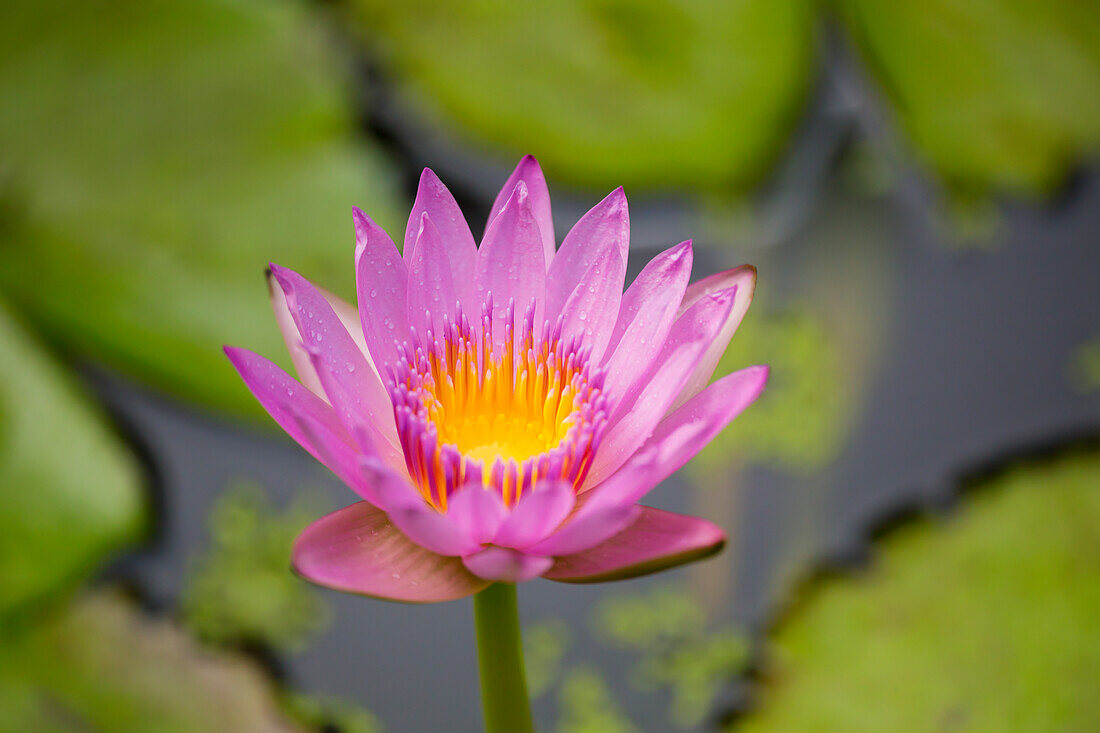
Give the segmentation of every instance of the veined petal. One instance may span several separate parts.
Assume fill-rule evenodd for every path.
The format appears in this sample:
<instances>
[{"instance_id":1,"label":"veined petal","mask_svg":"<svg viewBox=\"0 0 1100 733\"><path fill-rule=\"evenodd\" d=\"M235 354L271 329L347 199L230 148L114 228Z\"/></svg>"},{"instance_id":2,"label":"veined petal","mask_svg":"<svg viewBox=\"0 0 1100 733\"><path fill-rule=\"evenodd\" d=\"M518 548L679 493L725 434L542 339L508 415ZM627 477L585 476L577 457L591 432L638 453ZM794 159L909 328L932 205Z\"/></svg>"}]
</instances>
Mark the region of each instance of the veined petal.
<instances>
[{"instance_id":1,"label":"veined petal","mask_svg":"<svg viewBox=\"0 0 1100 733\"><path fill-rule=\"evenodd\" d=\"M409 276L407 296L407 316L409 325L425 336L430 328L435 334L441 333L445 315L453 322L457 313L456 306L462 300L448 246L444 241L430 216L425 212L419 222L409 265Z\"/></svg>"},{"instance_id":2,"label":"veined petal","mask_svg":"<svg viewBox=\"0 0 1100 733\"><path fill-rule=\"evenodd\" d=\"M733 335L743 319L751 303L754 294L757 276L756 267L746 265L718 273L688 286L680 311L682 315L702 298L720 292L734 292L733 306L717 336L713 340L678 397L673 403L672 410L681 405L704 388L709 381L721 357L726 350Z\"/></svg>"},{"instance_id":3,"label":"veined petal","mask_svg":"<svg viewBox=\"0 0 1100 733\"><path fill-rule=\"evenodd\" d=\"M554 566L542 575L546 578L563 582L584 583L618 580L647 574L710 556L721 550L725 543L725 533L717 526L705 520L646 507L640 507L641 511L637 519L619 534L580 553L556 558Z\"/></svg>"},{"instance_id":4,"label":"veined petal","mask_svg":"<svg viewBox=\"0 0 1100 733\"><path fill-rule=\"evenodd\" d=\"M498 216L489 224L478 255L477 287L483 303L491 292L493 305L493 333L496 344L503 343L505 324L511 325L508 315L510 301L515 312L521 315L533 299L540 299L546 279L546 269L542 236L532 210L530 197L525 183L520 180Z\"/></svg>"},{"instance_id":5,"label":"veined petal","mask_svg":"<svg viewBox=\"0 0 1100 733\"><path fill-rule=\"evenodd\" d=\"M559 315L564 315L572 328L592 332L593 358L598 361L605 349L617 318L623 288L629 243L629 215L625 193L619 187L583 216L566 236L547 272L545 318L553 323Z\"/></svg>"},{"instance_id":6,"label":"veined petal","mask_svg":"<svg viewBox=\"0 0 1100 733\"><path fill-rule=\"evenodd\" d=\"M466 220L453 196L432 170L425 168L422 172L416 197L409 218L404 241L404 257L408 263L411 257L415 239L423 214L427 213L431 218L448 250L452 255L451 260L454 267L453 275L456 282L472 282L475 266L477 246Z\"/></svg>"},{"instance_id":7,"label":"veined petal","mask_svg":"<svg viewBox=\"0 0 1100 733\"><path fill-rule=\"evenodd\" d=\"M507 512L499 492L487 489L479 484L470 484L448 497L447 516L464 534L477 544L486 544L494 540Z\"/></svg>"},{"instance_id":8,"label":"veined petal","mask_svg":"<svg viewBox=\"0 0 1100 733\"><path fill-rule=\"evenodd\" d=\"M544 481L532 490L524 494L500 526L493 543L500 546L523 549L540 541L549 535L566 519L573 507L575 495L571 484L564 481Z\"/></svg>"},{"instance_id":9,"label":"veined petal","mask_svg":"<svg viewBox=\"0 0 1100 733\"><path fill-rule=\"evenodd\" d=\"M295 368L302 383L321 398L327 400L318 376L310 360L301 336L286 301L286 297L279 285L275 280L273 272L269 269L267 276L270 297L277 324L282 334ZM355 308L339 297L321 288L316 288L317 292L325 299L369 362L370 358L355 313Z\"/></svg>"},{"instance_id":10,"label":"veined petal","mask_svg":"<svg viewBox=\"0 0 1100 733\"><path fill-rule=\"evenodd\" d=\"M325 428L328 435L350 449L351 439L330 405L290 376L268 359L245 349L226 346L224 351L249 389L269 414L289 435L312 455L340 476L340 466L330 464L322 447L316 444L317 436L307 434L297 415L308 415Z\"/></svg>"},{"instance_id":11,"label":"veined petal","mask_svg":"<svg viewBox=\"0 0 1100 733\"><path fill-rule=\"evenodd\" d=\"M441 555L456 556L468 554L479 549L480 543L474 541L459 525L446 515L440 513L426 503L415 488L400 476L375 459L367 457L359 461L365 483L363 495L369 502L383 510L397 527L413 542Z\"/></svg>"},{"instance_id":12,"label":"veined petal","mask_svg":"<svg viewBox=\"0 0 1100 733\"><path fill-rule=\"evenodd\" d=\"M732 293L721 291L702 298L677 320L657 357L616 409L607 433L594 459L584 487L594 486L618 469L649 437L656 426L665 415L691 375L700 358L726 320L733 303Z\"/></svg>"},{"instance_id":13,"label":"veined petal","mask_svg":"<svg viewBox=\"0 0 1100 733\"><path fill-rule=\"evenodd\" d=\"M298 574L311 582L337 590L390 600L412 603L432 603L463 598L484 589L488 582L471 574L459 558L440 556L412 542L398 530L382 511L364 502L359 502L315 521L298 536L293 549L293 567Z\"/></svg>"},{"instance_id":14,"label":"veined petal","mask_svg":"<svg viewBox=\"0 0 1100 733\"><path fill-rule=\"evenodd\" d=\"M490 547L461 559L467 569L475 575L488 581L518 583L534 579L551 567L554 562L552 558L529 555L516 550L500 547Z\"/></svg>"},{"instance_id":15,"label":"veined petal","mask_svg":"<svg viewBox=\"0 0 1100 733\"><path fill-rule=\"evenodd\" d=\"M406 314L408 273L406 265L391 238L358 208L353 208L356 236L355 260L357 295L360 325L369 354L377 365L392 363L397 357L396 343L406 339L409 332Z\"/></svg>"},{"instance_id":16,"label":"veined petal","mask_svg":"<svg viewBox=\"0 0 1100 733\"><path fill-rule=\"evenodd\" d=\"M545 539L525 549L526 552L550 556L564 556L580 552L604 541L624 530L638 517L640 507L632 505L626 506L602 500L598 494L578 509L562 527Z\"/></svg>"},{"instance_id":17,"label":"veined petal","mask_svg":"<svg viewBox=\"0 0 1100 733\"><path fill-rule=\"evenodd\" d=\"M613 329L605 357L607 375L604 388L609 395L623 395L646 370L662 347L676 317L689 279L693 260L692 246L690 239L656 256L646 265L623 295L616 323Z\"/></svg>"},{"instance_id":18,"label":"veined petal","mask_svg":"<svg viewBox=\"0 0 1100 733\"><path fill-rule=\"evenodd\" d=\"M397 449L398 443L390 398L378 376L329 303L305 278L290 270L272 265L272 271L286 298L287 305L301 335L303 343L331 403L350 434L355 436L356 426L364 423L393 449Z\"/></svg>"},{"instance_id":19,"label":"veined petal","mask_svg":"<svg viewBox=\"0 0 1100 733\"><path fill-rule=\"evenodd\" d=\"M487 219L486 229L501 212L520 180L526 185L530 201L531 212L538 226L542 238L545 264L548 268L555 254L556 243L554 231L550 197L544 175L536 159L530 155L526 155L521 160L498 194Z\"/></svg>"},{"instance_id":20,"label":"veined petal","mask_svg":"<svg viewBox=\"0 0 1100 733\"><path fill-rule=\"evenodd\" d=\"M769 373L768 366L753 366L728 375L716 381L661 421L645 444L613 475L587 492L599 495L602 503L632 505L662 481L685 464L758 397L763 390Z\"/></svg>"}]
</instances>

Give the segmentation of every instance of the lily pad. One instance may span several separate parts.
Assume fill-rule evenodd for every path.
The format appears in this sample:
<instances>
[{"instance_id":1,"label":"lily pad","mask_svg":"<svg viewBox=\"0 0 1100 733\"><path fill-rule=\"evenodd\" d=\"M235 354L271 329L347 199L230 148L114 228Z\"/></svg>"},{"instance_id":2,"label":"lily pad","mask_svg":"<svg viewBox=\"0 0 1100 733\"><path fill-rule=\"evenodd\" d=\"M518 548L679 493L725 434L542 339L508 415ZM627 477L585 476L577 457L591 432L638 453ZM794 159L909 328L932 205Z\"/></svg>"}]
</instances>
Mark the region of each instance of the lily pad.
<instances>
[{"instance_id":1,"label":"lily pad","mask_svg":"<svg viewBox=\"0 0 1100 733\"><path fill-rule=\"evenodd\" d=\"M978 196L995 187L1027 194L1045 194L1062 181L1069 167L1100 148L1100 12L1098 3L1073 0L1051 0L1040 3L1029 0L907 0L885 3L874 0L840 0L839 5L848 29L878 78L919 155L959 193Z\"/></svg>"},{"instance_id":2,"label":"lily pad","mask_svg":"<svg viewBox=\"0 0 1100 733\"><path fill-rule=\"evenodd\" d=\"M224 342L240 343L275 356L285 351L270 312L262 273L269 260L300 269L345 296L352 293L353 228L350 208L358 204L389 227L398 222L393 170L375 149L352 140L351 89L332 52L332 41L297 2L256 0L122 0L103 6L59 0L10 0L0 27L0 199L5 225L0 228L0 288L54 338L73 350L109 363L158 386L204 403L260 413L219 350Z\"/></svg>"},{"instance_id":3,"label":"lily pad","mask_svg":"<svg viewBox=\"0 0 1100 733\"><path fill-rule=\"evenodd\" d=\"M16 321L7 306L0 301L0 617L79 580L104 557L138 538L147 517L140 471L131 454L62 370Z\"/></svg>"},{"instance_id":4,"label":"lily pad","mask_svg":"<svg viewBox=\"0 0 1100 733\"><path fill-rule=\"evenodd\" d=\"M1100 675L1100 455L1095 451L1020 467L974 488L954 517L911 524L888 535L869 574L817 583L775 634L761 707L738 731L846 731L1011 730L1016 731L1095 730L1100 723L1100 701L1095 692Z\"/></svg>"},{"instance_id":5,"label":"lily pad","mask_svg":"<svg viewBox=\"0 0 1100 733\"><path fill-rule=\"evenodd\" d=\"M425 0L395 3L384 0L352 0L364 41L396 81L406 102L422 117L503 158L533 152L554 180L606 190L622 184L631 190L685 187L708 190L744 187L758 180L781 151L805 102L815 60L816 28L815 4L806 0L746 0L687 3L664 0L636 3L625 0L568 0L552 3L518 3L501 0L442 4Z\"/></svg>"},{"instance_id":6,"label":"lily pad","mask_svg":"<svg viewBox=\"0 0 1100 733\"><path fill-rule=\"evenodd\" d=\"M119 594L104 592L83 599L0 649L0 730L53 732L96 730L122 733L154 730L172 733L255 731L287 732L305 730L284 717L274 685L257 664L243 657L205 649L168 621L150 619Z\"/></svg>"}]
</instances>

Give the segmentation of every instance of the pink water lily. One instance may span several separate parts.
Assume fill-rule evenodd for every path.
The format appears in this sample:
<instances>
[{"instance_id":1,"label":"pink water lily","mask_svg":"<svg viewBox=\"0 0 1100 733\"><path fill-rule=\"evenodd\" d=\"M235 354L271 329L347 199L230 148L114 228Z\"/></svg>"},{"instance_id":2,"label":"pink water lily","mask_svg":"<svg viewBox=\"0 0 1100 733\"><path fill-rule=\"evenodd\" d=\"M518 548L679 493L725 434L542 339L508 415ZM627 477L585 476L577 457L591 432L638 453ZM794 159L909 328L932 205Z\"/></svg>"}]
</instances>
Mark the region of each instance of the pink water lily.
<instances>
[{"instance_id":1,"label":"pink water lily","mask_svg":"<svg viewBox=\"0 0 1100 733\"><path fill-rule=\"evenodd\" d=\"M627 200L619 188L581 217L557 248L547 186L535 159L522 160L495 200L480 247L449 191L429 169L423 172L401 253L383 230L355 209L357 310L286 268L271 266L273 305L301 382L260 356L238 347L225 349L247 385L280 426L364 499L312 523L295 542L293 567L308 580L340 590L407 602L438 602L474 594L494 581L520 582L539 577L568 582L592 582L640 575L707 556L721 549L726 535L711 522L639 505L638 500L692 457L762 392L768 367L752 366L710 382L714 368L752 300L756 270L745 265L690 284L691 241L671 247L650 261L624 292L629 235Z\"/></svg>"}]
</instances>

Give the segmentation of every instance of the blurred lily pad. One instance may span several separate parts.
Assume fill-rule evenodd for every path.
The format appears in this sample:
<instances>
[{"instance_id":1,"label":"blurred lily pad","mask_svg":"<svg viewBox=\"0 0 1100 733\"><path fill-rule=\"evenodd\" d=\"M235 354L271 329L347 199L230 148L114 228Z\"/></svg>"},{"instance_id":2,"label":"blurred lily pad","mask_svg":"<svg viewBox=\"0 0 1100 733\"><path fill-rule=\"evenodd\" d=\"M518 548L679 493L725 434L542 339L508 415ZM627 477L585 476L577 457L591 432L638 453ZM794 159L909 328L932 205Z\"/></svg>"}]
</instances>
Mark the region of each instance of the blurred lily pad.
<instances>
[{"instance_id":1,"label":"blurred lily pad","mask_svg":"<svg viewBox=\"0 0 1100 733\"><path fill-rule=\"evenodd\" d=\"M351 205L360 205L387 226L397 222L392 169L375 150L352 141L351 93L331 51L333 43L298 3L280 0L122 0L105 5L55 0L10 0L0 24L0 203L5 219L0 231L0 288L54 338L82 354L101 359L154 384L208 404L258 412L219 350L224 342L243 344L275 356L284 351L269 309L262 272L270 260L297 268L344 295L351 294L353 246Z\"/></svg>"},{"instance_id":2,"label":"blurred lily pad","mask_svg":"<svg viewBox=\"0 0 1100 733\"><path fill-rule=\"evenodd\" d=\"M155 730L171 733L304 730L283 717L274 687L261 668L245 658L204 649L171 623L150 619L120 595L107 592L89 596L42 623L31 632L0 648L0 732L41 731L51 733L78 731L113 731L121 733Z\"/></svg>"},{"instance_id":3,"label":"blurred lily pad","mask_svg":"<svg viewBox=\"0 0 1100 733\"><path fill-rule=\"evenodd\" d=\"M130 453L64 373L15 320L8 307L0 301L0 616L80 579L105 556L137 538L145 522L145 508L140 472Z\"/></svg>"},{"instance_id":4,"label":"blurred lily pad","mask_svg":"<svg viewBox=\"0 0 1100 733\"><path fill-rule=\"evenodd\" d=\"M805 0L745 0L686 3L664 0L636 3L625 0L568 0L552 3L519 3L497 0L457 3L351 0L364 40L396 80L404 99L420 115L484 148L536 154L552 179L606 190L622 184L633 190L683 186L708 190L745 187L759 179L783 147L803 105L812 76L816 44L815 3Z\"/></svg>"},{"instance_id":5,"label":"blurred lily pad","mask_svg":"<svg viewBox=\"0 0 1100 733\"><path fill-rule=\"evenodd\" d=\"M1095 730L1100 723L1100 701L1095 692L1100 675L1100 453L1091 452L1019 467L975 489L950 521L911 524L889 535L869 576L819 582L777 631L760 711L746 720L741 730L762 731Z\"/></svg>"},{"instance_id":6,"label":"blurred lily pad","mask_svg":"<svg viewBox=\"0 0 1100 733\"><path fill-rule=\"evenodd\" d=\"M1061 182L1071 165L1100 149L1100 19L1100 4L1075 0L1051 0L1039 3L1032 0L907 0L885 3L874 0L839 0L842 17L865 58L879 78L897 116L924 162L939 172L957 192L969 196L980 195L995 187L1028 194L1046 193Z\"/></svg>"}]
</instances>

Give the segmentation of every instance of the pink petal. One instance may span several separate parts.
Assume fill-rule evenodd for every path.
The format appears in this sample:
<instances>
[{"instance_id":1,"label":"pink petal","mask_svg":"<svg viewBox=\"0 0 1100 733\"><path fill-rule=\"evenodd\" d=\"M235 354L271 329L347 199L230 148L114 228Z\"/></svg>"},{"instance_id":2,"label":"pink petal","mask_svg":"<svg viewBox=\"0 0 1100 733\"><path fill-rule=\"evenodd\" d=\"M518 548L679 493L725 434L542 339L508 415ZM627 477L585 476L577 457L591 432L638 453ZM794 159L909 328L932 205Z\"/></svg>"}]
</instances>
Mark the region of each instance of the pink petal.
<instances>
[{"instance_id":1,"label":"pink petal","mask_svg":"<svg viewBox=\"0 0 1100 733\"><path fill-rule=\"evenodd\" d=\"M602 502L630 505L638 501L650 490L685 464L758 397L763 390L769 373L768 366L753 366L728 375L716 381L661 421L645 444L612 476L586 492L597 494Z\"/></svg>"},{"instance_id":2,"label":"pink petal","mask_svg":"<svg viewBox=\"0 0 1100 733\"><path fill-rule=\"evenodd\" d=\"M545 539L524 550L536 554L552 556L570 555L592 547L621 532L637 518L640 509L636 506L627 506L601 500L599 494L595 494L592 499L577 510L565 525Z\"/></svg>"},{"instance_id":3,"label":"pink petal","mask_svg":"<svg viewBox=\"0 0 1100 733\"><path fill-rule=\"evenodd\" d=\"M621 466L648 438L658 423L668 412L675 398L679 395L702 355L724 323L733 304L732 292L723 291L703 297L675 322L662 349L645 374L639 379L617 407L609 428L597 452L584 486L594 486Z\"/></svg>"},{"instance_id":4,"label":"pink petal","mask_svg":"<svg viewBox=\"0 0 1100 733\"><path fill-rule=\"evenodd\" d=\"M358 208L353 208L356 236L355 262L359 319L367 348L375 363L380 365L394 362L397 357L396 343L406 339L409 330L406 316L408 271L405 263L392 240L384 231Z\"/></svg>"},{"instance_id":5,"label":"pink petal","mask_svg":"<svg viewBox=\"0 0 1100 733\"><path fill-rule=\"evenodd\" d=\"M317 459L343 478L341 465L331 465L326 458L336 451L316 444L317 436L308 434L298 416L308 415L324 428L323 434L351 449L351 439L331 407L319 397L296 381L271 361L245 349L226 346L224 350L248 388L277 423L297 442Z\"/></svg>"},{"instance_id":6,"label":"pink petal","mask_svg":"<svg viewBox=\"0 0 1100 733\"><path fill-rule=\"evenodd\" d=\"M427 213L431 218L448 250L453 253L454 277L456 281L472 281L474 273L477 247L467 222L458 205L449 191L432 170L425 168L422 172L416 197L409 218L404 241L404 255L406 262L410 261L416 236L423 214Z\"/></svg>"},{"instance_id":7,"label":"pink petal","mask_svg":"<svg viewBox=\"0 0 1100 733\"><path fill-rule=\"evenodd\" d=\"M282 334L295 368L302 383L323 399L327 399L317 374L314 369L286 301L286 296L275 280L273 272L268 270L269 293L277 324ZM354 308L341 298L321 288L316 289L328 302L355 342L369 360L365 343Z\"/></svg>"},{"instance_id":8,"label":"pink petal","mask_svg":"<svg viewBox=\"0 0 1100 733\"><path fill-rule=\"evenodd\" d=\"M485 544L493 541L507 512L499 492L492 489L487 489L479 484L471 484L449 495L447 505L447 517L468 537L477 544Z\"/></svg>"},{"instance_id":9,"label":"pink petal","mask_svg":"<svg viewBox=\"0 0 1100 733\"><path fill-rule=\"evenodd\" d=\"M474 541L464 528L428 504L413 485L375 458L365 457L360 460L364 486L361 493L367 501L385 511L396 526L412 541L440 555L455 556L468 554L479 549L480 543Z\"/></svg>"},{"instance_id":10,"label":"pink petal","mask_svg":"<svg viewBox=\"0 0 1100 733\"><path fill-rule=\"evenodd\" d=\"M518 583L535 579L554 564L553 558L530 555L511 549L499 547L489 547L477 553L463 558L462 561L471 573L488 581Z\"/></svg>"},{"instance_id":11,"label":"pink petal","mask_svg":"<svg viewBox=\"0 0 1100 733\"><path fill-rule=\"evenodd\" d=\"M540 541L549 535L566 519L573 507L575 496L573 487L570 483L562 481L544 481L536 486L534 490L524 494L502 523L493 541L495 545L522 549Z\"/></svg>"},{"instance_id":12,"label":"pink petal","mask_svg":"<svg viewBox=\"0 0 1100 733\"><path fill-rule=\"evenodd\" d=\"M304 278L290 270L272 265L272 272L283 290L289 310L301 335L304 346L331 402L348 431L354 436L357 426L365 426L393 449L397 450L398 442L390 398L377 374L368 362L362 350L355 343L327 300Z\"/></svg>"},{"instance_id":13,"label":"pink petal","mask_svg":"<svg viewBox=\"0 0 1100 733\"><path fill-rule=\"evenodd\" d=\"M544 260L547 268L553 260L556 246L550 198L544 175L536 159L530 155L526 155L521 160L496 197L487 221L487 227L500 213L520 181L524 182L528 192L532 214L538 226L543 242Z\"/></svg>"},{"instance_id":14,"label":"pink petal","mask_svg":"<svg viewBox=\"0 0 1100 733\"><path fill-rule=\"evenodd\" d=\"M381 511L361 501L324 517L310 525L298 536L293 549L293 567L298 574L310 581L336 590L409 603L432 603L462 598L482 590L489 583L469 573L460 559L437 555L409 541Z\"/></svg>"},{"instance_id":15,"label":"pink petal","mask_svg":"<svg viewBox=\"0 0 1100 733\"><path fill-rule=\"evenodd\" d=\"M564 333L586 332L593 349L592 358L598 360L604 352L617 318L623 288L629 243L629 215L625 193L619 187L582 217L566 236L547 273L545 318L553 324L560 314L566 318Z\"/></svg>"},{"instance_id":16,"label":"pink petal","mask_svg":"<svg viewBox=\"0 0 1100 733\"><path fill-rule=\"evenodd\" d=\"M425 213L420 220L409 265L409 276L407 298L407 312L408 324L415 329L423 339L430 329L435 335L441 334L445 315L453 323L458 312L456 304L463 300L457 284L448 246L442 238L430 216Z\"/></svg>"},{"instance_id":17,"label":"pink petal","mask_svg":"<svg viewBox=\"0 0 1100 733\"><path fill-rule=\"evenodd\" d=\"M617 321L613 329L605 358L607 374L604 386L605 393L614 396L623 395L647 369L663 345L675 319L689 279L693 258L691 242L686 241L661 253L648 263L623 295Z\"/></svg>"},{"instance_id":18,"label":"pink petal","mask_svg":"<svg viewBox=\"0 0 1100 733\"><path fill-rule=\"evenodd\" d=\"M557 558L552 569L544 573L545 578L564 582L585 583L618 580L647 574L710 556L720 551L726 542L725 534L719 527L705 520L641 506L641 514L628 528L605 542L577 554Z\"/></svg>"},{"instance_id":19,"label":"pink petal","mask_svg":"<svg viewBox=\"0 0 1100 733\"><path fill-rule=\"evenodd\" d=\"M286 304L286 297L269 271L267 276L270 298L277 325L282 335L294 367L302 384L315 394L327 401L327 399L318 376L303 345L302 340L289 309Z\"/></svg>"},{"instance_id":20,"label":"pink petal","mask_svg":"<svg viewBox=\"0 0 1100 733\"><path fill-rule=\"evenodd\" d=\"M680 396L673 402L672 409L681 405L704 388L709 381L721 357L725 352L731 339L744 317L751 303L755 289L757 272L753 266L743 265L714 275L692 284L687 289L680 311L682 315L702 298L718 292L731 291L735 293L734 304L721 329L699 362L694 372L685 385Z\"/></svg>"},{"instance_id":21,"label":"pink petal","mask_svg":"<svg viewBox=\"0 0 1100 733\"><path fill-rule=\"evenodd\" d=\"M510 301L515 311L515 320L521 320L529 304L542 295L546 278L546 269L542 236L532 211L530 197L524 182L520 181L496 218L489 224L478 255L477 283L479 296L483 303L490 292L493 300L493 334L495 343L503 343L505 325L512 325L507 320Z\"/></svg>"}]
</instances>

